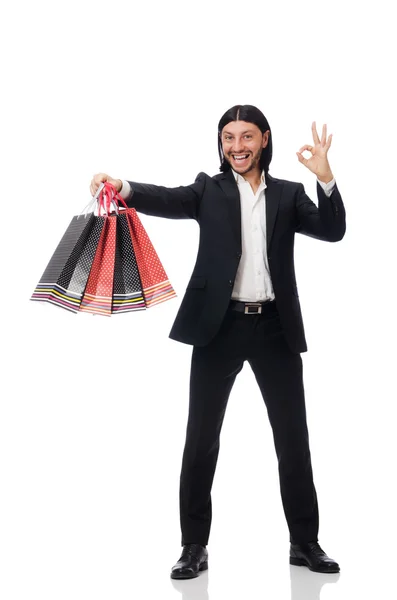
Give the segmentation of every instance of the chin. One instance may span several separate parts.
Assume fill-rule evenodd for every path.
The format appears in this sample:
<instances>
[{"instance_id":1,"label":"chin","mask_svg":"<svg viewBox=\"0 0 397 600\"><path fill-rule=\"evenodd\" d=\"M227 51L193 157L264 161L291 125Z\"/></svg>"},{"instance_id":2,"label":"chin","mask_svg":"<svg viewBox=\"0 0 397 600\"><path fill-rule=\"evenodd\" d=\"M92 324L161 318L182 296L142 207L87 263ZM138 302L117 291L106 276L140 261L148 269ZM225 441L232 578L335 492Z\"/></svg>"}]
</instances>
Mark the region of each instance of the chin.
<instances>
[{"instance_id":1,"label":"chin","mask_svg":"<svg viewBox=\"0 0 397 600\"><path fill-rule=\"evenodd\" d=\"M232 168L235 170L235 171L242 175L249 172L250 171L254 168L254 164L252 164L247 167L239 167L237 166Z\"/></svg>"},{"instance_id":2,"label":"chin","mask_svg":"<svg viewBox=\"0 0 397 600\"><path fill-rule=\"evenodd\" d=\"M250 163L248 167L244 167L237 165L236 166L232 160L228 160L229 163L232 169L236 172L240 174L244 174L250 171L254 167L254 163L252 162Z\"/></svg>"}]
</instances>

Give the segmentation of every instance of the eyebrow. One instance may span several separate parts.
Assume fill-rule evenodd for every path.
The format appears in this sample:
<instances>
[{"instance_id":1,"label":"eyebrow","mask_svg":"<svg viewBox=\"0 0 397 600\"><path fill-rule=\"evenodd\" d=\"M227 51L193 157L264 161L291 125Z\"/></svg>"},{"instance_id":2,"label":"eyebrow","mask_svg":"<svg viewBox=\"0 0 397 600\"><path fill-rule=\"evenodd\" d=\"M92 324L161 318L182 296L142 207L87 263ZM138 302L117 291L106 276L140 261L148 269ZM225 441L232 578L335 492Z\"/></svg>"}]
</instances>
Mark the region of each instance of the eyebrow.
<instances>
[{"instance_id":1,"label":"eyebrow","mask_svg":"<svg viewBox=\"0 0 397 600\"><path fill-rule=\"evenodd\" d=\"M253 130L245 130L247 131L243 131L242 134L249 133L253 133ZM231 132L225 131L224 130L224 134L230 135L234 135Z\"/></svg>"}]
</instances>

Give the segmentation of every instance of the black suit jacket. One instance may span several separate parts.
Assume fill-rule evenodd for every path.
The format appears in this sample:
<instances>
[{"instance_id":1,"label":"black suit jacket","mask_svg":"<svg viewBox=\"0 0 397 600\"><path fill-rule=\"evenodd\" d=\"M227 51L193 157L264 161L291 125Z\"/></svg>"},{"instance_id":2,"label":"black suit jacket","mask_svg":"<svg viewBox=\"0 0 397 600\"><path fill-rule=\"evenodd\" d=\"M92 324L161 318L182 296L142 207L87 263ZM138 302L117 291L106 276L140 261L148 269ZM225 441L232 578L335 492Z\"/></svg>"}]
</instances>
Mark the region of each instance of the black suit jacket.
<instances>
[{"instance_id":1,"label":"black suit jacket","mask_svg":"<svg viewBox=\"0 0 397 600\"><path fill-rule=\"evenodd\" d=\"M129 181L134 194L126 201L128 205L147 215L178 219L188 218L195 219L200 227L199 249L195 265L169 337L180 342L200 346L206 346L218 332L229 304L236 274L242 252L240 194L231 170L212 177L203 172L199 173L192 185L171 188ZM283 330L291 350L295 353L306 352L307 348L294 268L294 237L297 232L325 241L334 242L341 240L345 233L345 208L336 184L329 198L317 181L318 208L308 197L301 183L279 179L266 175L266 204L267 250L270 274Z\"/></svg>"}]
</instances>

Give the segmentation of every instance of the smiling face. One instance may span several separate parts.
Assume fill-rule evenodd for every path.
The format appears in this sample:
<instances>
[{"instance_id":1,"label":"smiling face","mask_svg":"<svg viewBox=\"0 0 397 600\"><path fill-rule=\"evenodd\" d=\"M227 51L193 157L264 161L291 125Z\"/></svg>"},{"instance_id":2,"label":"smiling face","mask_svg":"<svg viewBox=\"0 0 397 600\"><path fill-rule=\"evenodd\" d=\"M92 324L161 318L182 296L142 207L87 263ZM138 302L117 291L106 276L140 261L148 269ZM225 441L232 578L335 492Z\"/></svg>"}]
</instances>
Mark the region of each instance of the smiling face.
<instances>
[{"instance_id":1,"label":"smiling face","mask_svg":"<svg viewBox=\"0 0 397 600\"><path fill-rule=\"evenodd\" d=\"M261 131L255 124L243 121L232 121L223 128L221 133L222 149L226 160L236 172L242 175L250 172L259 171L259 163L262 151L267 145L270 132L268 129L263 135Z\"/></svg>"}]
</instances>

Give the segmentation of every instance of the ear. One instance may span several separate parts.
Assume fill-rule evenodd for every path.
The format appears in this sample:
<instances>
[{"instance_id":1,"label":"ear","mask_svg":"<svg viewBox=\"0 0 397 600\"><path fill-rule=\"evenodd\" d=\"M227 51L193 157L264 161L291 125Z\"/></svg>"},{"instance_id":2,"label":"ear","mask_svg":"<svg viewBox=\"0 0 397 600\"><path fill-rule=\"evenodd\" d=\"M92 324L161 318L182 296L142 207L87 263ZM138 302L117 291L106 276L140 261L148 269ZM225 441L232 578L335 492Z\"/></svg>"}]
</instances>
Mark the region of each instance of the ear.
<instances>
[{"instance_id":1,"label":"ear","mask_svg":"<svg viewBox=\"0 0 397 600\"><path fill-rule=\"evenodd\" d=\"M268 129L267 131L263 133L262 140L262 147L265 148L267 146L270 133L270 132Z\"/></svg>"}]
</instances>

